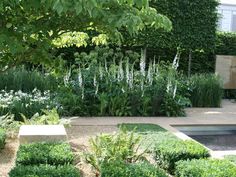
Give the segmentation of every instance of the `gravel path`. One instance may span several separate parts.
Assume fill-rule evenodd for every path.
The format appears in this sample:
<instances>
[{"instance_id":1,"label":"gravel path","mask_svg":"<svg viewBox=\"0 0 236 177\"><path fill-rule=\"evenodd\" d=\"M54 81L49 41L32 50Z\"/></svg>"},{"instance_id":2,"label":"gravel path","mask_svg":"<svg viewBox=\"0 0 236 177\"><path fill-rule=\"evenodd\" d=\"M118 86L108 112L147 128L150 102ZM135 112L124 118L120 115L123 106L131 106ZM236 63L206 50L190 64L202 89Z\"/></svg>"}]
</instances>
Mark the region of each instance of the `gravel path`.
<instances>
[{"instance_id":1,"label":"gravel path","mask_svg":"<svg viewBox=\"0 0 236 177\"><path fill-rule=\"evenodd\" d=\"M72 126L68 128L67 129L67 130L69 142L71 144L73 151L80 153L84 152L88 150L89 143L89 139L94 136L101 133L109 133L113 132L117 130L117 126ZM5 147L0 153L0 177L7 177L8 172L9 172L14 165L16 153L18 149L19 144L17 139L8 139ZM83 177L93 177L93 174L90 166L84 163L79 162L79 159L77 167L82 171Z\"/></svg>"}]
</instances>

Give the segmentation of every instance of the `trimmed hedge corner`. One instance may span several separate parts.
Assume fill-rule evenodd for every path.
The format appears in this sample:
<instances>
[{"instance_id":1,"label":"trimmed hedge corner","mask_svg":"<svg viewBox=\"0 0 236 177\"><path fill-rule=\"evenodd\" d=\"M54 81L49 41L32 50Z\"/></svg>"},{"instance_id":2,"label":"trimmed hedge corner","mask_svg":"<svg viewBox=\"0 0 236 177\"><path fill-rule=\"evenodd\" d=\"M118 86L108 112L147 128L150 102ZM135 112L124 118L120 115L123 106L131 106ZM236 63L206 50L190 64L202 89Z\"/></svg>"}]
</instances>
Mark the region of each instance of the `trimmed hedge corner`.
<instances>
[{"instance_id":1,"label":"trimmed hedge corner","mask_svg":"<svg viewBox=\"0 0 236 177\"><path fill-rule=\"evenodd\" d=\"M181 160L194 159L206 158L210 156L210 155L207 149L200 144L194 141L190 140L188 140L184 141L176 138L177 139L168 139L168 138L158 143L155 148L155 155L157 164L162 168L166 170L172 174L174 173L175 165L176 162Z\"/></svg>"},{"instance_id":2,"label":"trimmed hedge corner","mask_svg":"<svg viewBox=\"0 0 236 177\"><path fill-rule=\"evenodd\" d=\"M203 159L198 160L194 159L195 160L180 161L176 163L176 169L175 173L177 177L235 177L236 175L236 166L229 162L230 161L223 160Z\"/></svg>"},{"instance_id":3,"label":"trimmed hedge corner","mask_svg":"<svg viewBox=\"0 0 236 177\"><path fill-rule=\"evenodd\" d=\"M74 156L68 143L34 143L30 144L25 144L20 146L18 151L17 153L16 164L19 165L33 165L44 164L59 165L72 164L74 159Z\"/></svg>"},{"instance_id":4,"label":"trimmed hedge corner","mask_svg":"<svg viewBox=\"0 0 236 177\"><path fill-rule=\"evenodd\" d=\"M80 177L80 173L79 172L76 168L71 165L56 166L46 165L42 165L36 166L26 165L28 166L19 165L12 169L9 174L9 177Z\"/></svg>"},{"instance_id":5,"label":"trimmed hedge corner","mask_svg":"<svg viewBox=\"0 0 236 177\"><path fill-rule=\"evenodd\" d=\"M148 163L144 163L130 164L126 164L122 162L108 162L110 163L106 163L102 164L101 169L101 177L167 177L167 176L163 170L152 165Z\"/></svg>"},{"instance_id":6,"label":"trimmed hedge corner","mask_svg":"<svg viewBox=\"0 0 236 177\"><path fill-rule=\"evenodd\" d=\"M5 130L4 130L0 128L0 150L4 148L6 141L6 134Z\"/></svg>"}]
</instances>

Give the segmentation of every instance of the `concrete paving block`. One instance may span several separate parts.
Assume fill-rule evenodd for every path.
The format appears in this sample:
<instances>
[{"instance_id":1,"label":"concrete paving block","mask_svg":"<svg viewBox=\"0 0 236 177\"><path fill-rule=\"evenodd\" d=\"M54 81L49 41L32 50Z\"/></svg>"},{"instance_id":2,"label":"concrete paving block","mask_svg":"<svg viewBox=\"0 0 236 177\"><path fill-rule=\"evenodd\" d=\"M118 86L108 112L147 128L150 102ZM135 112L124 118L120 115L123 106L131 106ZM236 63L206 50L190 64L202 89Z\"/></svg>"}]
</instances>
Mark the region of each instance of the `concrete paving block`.
<instances>
[{"instance_id":1,"label":"concrete paving block","mask_svg":"<svg viewBox=\"0 0 236 177\"><path fill-rule=\"evenodd\" d=\"M67 134L63 125L24 125L20 127L19 135L18 135L20 143L21 144L25 143L40 142L44 141L47 142L54 142L63 141L67 140Z\"/></svg>"}]
</instances>

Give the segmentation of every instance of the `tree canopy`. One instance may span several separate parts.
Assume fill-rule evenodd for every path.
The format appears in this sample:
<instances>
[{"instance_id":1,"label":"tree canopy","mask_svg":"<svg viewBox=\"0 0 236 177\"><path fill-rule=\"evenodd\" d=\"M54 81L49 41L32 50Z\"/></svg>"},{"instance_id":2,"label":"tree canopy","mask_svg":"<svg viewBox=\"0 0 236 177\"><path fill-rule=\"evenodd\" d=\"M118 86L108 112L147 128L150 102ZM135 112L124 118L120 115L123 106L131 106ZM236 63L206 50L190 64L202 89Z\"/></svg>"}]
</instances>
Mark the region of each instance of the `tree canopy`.
<instances>
[{"instance_id":1,"label":"tree canopy","mask_svg":"<svg viewBox=\"0 0 236 177\"><path fill-rule=\"evenodd\" d=\"M79 46L86 45L88 41L93 42L96 44L105 42L108 38L114 40L120 40L123 39L119 30L126 28L130 35L134 35L147 26L150 26L154 28L162 28L165 30L171 30L171 21L165 16L157 13L155 9L150 7L148 0L0 0L0 66L3 70L19 64L23 62L42 63L50 63L53 58L54 48L65 45L75 45Z\"/></svg>"}]
</instances>

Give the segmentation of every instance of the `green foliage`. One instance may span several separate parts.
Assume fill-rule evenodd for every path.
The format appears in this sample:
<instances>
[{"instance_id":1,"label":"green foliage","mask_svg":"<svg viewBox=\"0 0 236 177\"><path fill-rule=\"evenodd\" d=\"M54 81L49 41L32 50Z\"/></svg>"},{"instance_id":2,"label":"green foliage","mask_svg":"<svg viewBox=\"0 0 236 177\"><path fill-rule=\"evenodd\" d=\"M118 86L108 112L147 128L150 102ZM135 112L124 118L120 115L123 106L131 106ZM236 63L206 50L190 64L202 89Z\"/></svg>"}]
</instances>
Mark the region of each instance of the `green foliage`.
<instances>
[{"instance_id":1,"label":"green foliage","mask_svg":"<svg viewBox=\"0 0 236 177\"><path fill-rule=\"evenodd\" d=\"M5 130L0 128L0 150L4 148L6 141L5 143L6 139L6 131Z\"/></svg>"},{"instance_id":2,"label":"green foliage","mask_svg":"<svg viewBox=\"0 0 236 177\"><path fill-rule=\"evenodd\" d=\"M114 134L104 134L97 136L93 139L90 139L90 144L91 152L86 154L85 155L86 161L92 165L97 171L98 173L101 172L101 165L104 163L116 162L133 163L139 160L144 159L144 153L146 152L140 152L139 149L140 137L134 134L133 132L129 133L123 130L120 131Z\"/></svg>"},{"instance_id":3,"label":"green foliage","mask_svg":"<svg viewBox=\"0 0 236 177\"><path fill-rule=\"evenodd\" d=\"M150 116L167 115L168 111L170 116L179 116L183 115L183 109L187 99L183 99L179 96L180 94L179 80L181 76L174 67L168 64L156 64L155 61L150 63L146 67L146 61L142 55L140 63L136 61L136 53L130 53L124 56L121 51L114 53L112 49L108 53L104 52L102 56L97 48L96 50L87 54L76 54L77 58L75 63L68 72L64 79L65 87L61 87L56 97L56 101L62 106L61 114L68 116L76 115L83 116ZM167 111L163 105L167 94L171 97L171 105L174 108L168 107ZM140 69L137 69L139 64Z\"/></svg>"},{"instance_id":4,"label":"green foliage","mask_svg":"<svg viewBox=\"0 0 236 177\"><path fill-rule=\"evenodd\" d=\"M101 171L101 177L167 177L163 170L148 163L142 163L128 164L121 162L113 162L111 163L106 163L102 164Z\"/></svg>"},{"instance_id":5,"label":"green foliage","mask_svg":"<svg viewBox=\"0 0 236 177\"><path fill-rule=\"evenodd\" d=\"M206 158L210 156L210 155L207 149L206 149L200 144L194 141L188 140L184 141L180 139L174 138L170 136L170 138L163 136L162 139L157 142L156 141L156 146L154 150L157 164L162 168L168 171L173 174L174 172L175 166L175 162L182 160Z\"/></svg>"},{"instance_id":6,"label":"green foliage","mask_svg":"<svg viewBox=\"0 0 236 177\"><path fill-rule=\"evenodd\" d=\"M166 32L162 30L157 29L147 28L137 35L137 37L131 37L124 35L125 37L124 43L132 48L136 48L138 46L147 47L147 54L150 59L157 58L163 61L170 61L175 54L178 47L179 47L183 50L181 56L180 65L180 69L186 72L188 67L188 59L189 51L192 50L192 68L194 73L214 72L215 63L214 50L215 52L216 33L218 17L217 7L219 3L217 0L194 0L196 1L188 0L150 0L150 6L154 8L159 12L167 16L172 22L173 26L173 30L170 32Z\"/></svg>"},{"instance_id":7,"label":"green foliage","mask_svg":"<svg viewBox=\"0 0 236 177\"><path fill-rule=\"evenodd\" d=\"M15 121L14 117L15 116L11 114L7 114L3 116L0 116L0 128L4 129L7 133L7 136L10 137L15 137L18 133L18 131L21 125L54 125L61 124L67 126L71 125L70 124L70 121L67 119L60 119L56 109L51 109L53 110L42 110L43 114L44 115L40 115L37 113L32 117L30 119L25 117L24 115L21 115L23 120L21 121Z\"/></svg>"},{"instance_id":8,"label":"green foliage","mask_svg":"<svg viewBox=\"0 0 236 177\"><path fill-rule=\"evenodd\" d=\"M91 63L95 63L102 62L102 63L106 61L107 65L110 65L114 63L119 64L119 63L122 59L125 63L126 60L129 60L130 63L135 63L137 64L140 58L140 54L136 52L129 50L125 50L125 51L120 48L111 48L107 46L105 47L100 47L96 46L94 49L89 51L89 53L83 52L80 53L76 52L74 53L75 61L76 65L78 65L82 67L87 67L91 65Z\"/></svg>"},{"instance_id":9,"label":"green foliage","mask_svg":"<svg viewBox=\"0 0 236 177\"><path fill-rule=\"evenodd\" d=\"M214 52L218 55L236 55L236 33L228 32L218 32L217 35L216 52Z\"/></svg>"},{"instance_id":10,"label":"green foliage","mask_svg":"<svg viewBox=\"0 0 236 177\"><path fill-rule=\"evenodd\" d=\"M0 91L0 115L4 115L9 113L15 115L15 120L22 120L22 114L26 117L30 118L31 117L36 113L42 114L42 110L45 109L51 109L55 107L56 107L56 103L50 98L52 97L49 91L46 91L42 92L38 90L34 90L30 93L25 93L21 91L14 92L12 91L7 92L3 90L4 91Z\"/></svg>"},{"instance_id":11,"label":"green foliage","mask_svg":"<svg viewBox=\"0 0 236 177\"><path fill-rule=\"evenodd\" d=\"M218 1L214 0L198 0L194 1L188 0L183 1L181 0L152 0L149 5L154 8L159 12L166 15L173 23L173 30L169 33L164 32L159 30L152 29L148 29L144 32L140 33L137 38L128 40L131 44L133 40L133 44L144 46L142 45L150 46L154 48L170 49L174 49L174 50L178 47L189 50L189 49L194 50L198 49L199 50L203 49L205 50L214 49L216 37L217 21L218 17L217 12ZM204 15L204 19L198 18Z\"/></svg>"},{"instance_id":12,"label":"green foliage","mask_svg":"<svg viewBox=\"0 0 236 177\"><path fill-rule=\"evenodd\" d=\"M221 81L219 76L214 74L202 74L200 75L195 75L190 78L190 89L191 91L190 96L191 94L190 99L192 103L193 107L220 107L223 95L223 90Z\"/></svg>"},{"instance_id":13,"label":"green foliage","mask_svg":"<svg viewBox=\"0 0 236 177\"><path fill-rule=\"evenodd\" d=\"M137 133L147 134L148 133L161 132L165 132L166 130L158 125L156 124L140 124L126 123L123 123L118 125L118 127L121 129L123 129L127 131L133 131Z\"/></svg>"},{"instance_id":14,"label":"green foliage","mask_svg":"<svg viewBox=\"0 0 236 177\"><path fill-rule=\"evenodd\" d=\"M231 177L236 176L236 166L229 162L224 160L223 160L202 159L198 160L193 160L181 161L177 162L176 167L176 176L179 177L214 177Z\"/></svg>"},{"instance_id":15,"label":"green foliage","mask_svg":"<svg viewBox=\"0 0 236 177\"><path fill-rule=\"evenodd\" d=\"M22 166L24 165L20 165L15 167L10 171L9 176L10 177L80 177L80 174L78 170L74 166L70 165L57 166L45 165L40 165L38 166L34 165Z\"/></svg>"},{"instance_id":16,"label":"green foliage","mask_svg":"<svg viewBox=\"0 0 236 177\"><path fill-rule=\"evenodd\" d=\"M233 163L236 164L236 155L226 155L225 157L224 155L224 159L228 160Z\"/></svg>"},{"instance_id":17,"label":"green foliage","mask_svg":"<svg viewBox=\"0 0 236 177\"><path fill-rule=\"evenodd\" d=\"M169 132L165 132L166 131L162 132L150 132L145 135L144 133L142 136L141 141L140 145L141 144L140 148L148 150L146 151L152 154L155 154L155 150L157 145L161 143L163 142L161 141L166 141L166 139L170 141L174 141L179 138L176 137L176 136Z\"/></svg>"},{"instance_id":18,"label":"green foliage","mask_svg":"<svg viewBox=\"0 0 236 177\"><path fill-rule=\"evenodd\" d=\"M35 64L42 63L49 65L57 63L53 58L57 44L66 45L71 45L70 40L68 44L66 38L74 33L76 38L78 33L81 40L75 40L75 45L80 46L84 44L88 38L88 33L92 32L98 36L89 35L90 38L98 37L91 41L98 42L97 38L102 38L98 34L106 34L110 39L117 40L122 39L119 30L125 28L132 36L147 26L151 26L155 28L162 28L166 30L171 30L171 22L165 16L158 14L154 8L150 8L147 0L139 1L141 0L113 0L109 1L97 0L65 1L55 0L28 1L14 0L15 1L2 0L0 3L0 20L1 18L0 29L0 67L2 71L11 67L16 66L23 62L30 62ZM62 41L58 42L58 38Z\"/></svg>"},{"instance_id":19,"label":"green foliage","mask_svg":"<svg viewBox=\"0 0 236 177\"><path fill-rule=\"evenodd\" d=\"M169 117L185 116L186 115L184 109L186 107L191 105L191 104L188 98L187 98L180 96L173 97L172 95L168 94L166 94L163 100L163 104L162 104L160 109L163 115L167 115Z\"/></svg>"},{"instance_id":20,"label":"green foliage","mask_svg":"<svg viewBox=\"0 0 236 177\"><path fill-rule=\"evenodd\" d=\"M39 90L42 92L46 90L50 90L52 91L56 89L58 85L58 82L56 78L49 74L41 74L43 73L36 70L30 71L29 71L23 68L19 68L11 69L5 72L0 74L0 90L11 91L9 90L17 91L21 90L23 92L30 92L34 90L35 89Z\"/></svg>"},{"instance_id":21,"label":"green foliage","mask_svg":"<svg viewBox=\"0 0 236 177\"><path fill-rule=\"evenodd\" d=\"M4 129L7 133L8 136L9 134L9 137L13 137L19 129L22 124L22 122L16 121L14 119L14 115L9 114L5 114L7 115L0 116L0 128Z\"/></svg>"},{"instance_id":22,"label":"green foliage","mask_svg":"<svg viewBox=\"0 0 236 177\"><path fill-rule=\"evenodd\" d=\"M17 153L16 162L17 165L37 165L42 164L59 165L72 164L74 159L74 155L72 152L70 145L66 143L46 143L42 142L44 143L36 143L20 145L19 149Z\"/></svg>"},{"instance_id":23,"label":"green foliage","mask_svg":"<svg viewBox=\"0 0 236 177\"><path fill-rule=\"evenodd\" d=\"M44 115L40 115L37 113L32 117L29 119L28 119L23 115L22 114L23 119L23 123L21 124L30 125L57 125L59 124L68 125L70 124L69 120L64 119L60 119L60 117L57 111L57 109L53 108L55 109L49 110L42 110L43 114Z\"/></svg>"}]
</instances>

